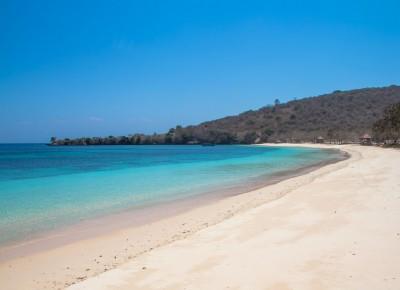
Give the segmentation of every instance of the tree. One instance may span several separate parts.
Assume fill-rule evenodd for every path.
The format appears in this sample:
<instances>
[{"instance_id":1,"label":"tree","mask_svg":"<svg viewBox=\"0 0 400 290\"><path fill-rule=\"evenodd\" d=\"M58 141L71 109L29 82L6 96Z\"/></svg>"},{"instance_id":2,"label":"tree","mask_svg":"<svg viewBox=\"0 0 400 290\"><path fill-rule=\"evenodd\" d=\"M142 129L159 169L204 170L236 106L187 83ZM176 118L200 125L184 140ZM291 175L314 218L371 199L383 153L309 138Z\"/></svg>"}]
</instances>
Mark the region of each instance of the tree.
<instances>
[{"instance_id":1,"label":"tree","mask_svg":"<svg viewBox=\"0 0 400 290\"><path fill-rule=\"evenodd\" d=\"M270 137L274 134L274 130L270 129L271 128L267 128L263 130L261 136L261 141L264 142L268 142Z\"/></svg>"},{"instance_id":2,"label":"tree","mask_svg":"<svg viewBox=\"0 0 400 290\"><path fill-rule=\"evenodd\" d=\"M139 136L138 134L135 139L135 145L140 145L142 141L141 138L140 134Z\"/></svg>"},{"instance_id":3,"label":"tree","mask_svg":"<svg viewBox=\"0 0 400 290\"><path fill-rule=\"evenodd\" d=\"M277 106L280 105L280 100L279 99L275 99L274 103L276 107Z\"/></svg>"},{"instance_id":4,"label":"tree","mask_svg":"<svg viewBox=\"0 0 400 290\"><path fill-rule=\"evenodd\" d=\"M388 107L384 112L384 117L374 123L373 127L374 137L378 140L391 143L398 144L400 137L400 103L397 103Z\"/></svg>"},{"instance_id":5,"label":"tree","mask_svg":"<svg viewBox=\"0 0 400 290\"><path fill-rule=\"evenodd\" d=\"M242 143L247 144L253 144L257 138L257 134L254 132L247 132L244 137L242 141Z\"/></svg>"}]
</instances>

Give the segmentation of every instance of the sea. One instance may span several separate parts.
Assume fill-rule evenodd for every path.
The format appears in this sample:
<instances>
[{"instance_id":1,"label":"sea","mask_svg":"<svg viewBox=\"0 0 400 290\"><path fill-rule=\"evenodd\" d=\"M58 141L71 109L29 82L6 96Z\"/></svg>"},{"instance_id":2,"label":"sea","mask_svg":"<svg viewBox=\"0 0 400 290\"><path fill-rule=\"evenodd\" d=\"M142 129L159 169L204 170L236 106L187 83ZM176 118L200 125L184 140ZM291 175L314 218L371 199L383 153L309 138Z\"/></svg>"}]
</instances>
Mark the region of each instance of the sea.
<instances>
[{"instance_id":1,"label":"sea","mask_svg":"<svg viewBox=\"0 0 400 290\"><path fill-rule=\"evenodd\" d=\"M218 194L236 188L247 188L242 185L259 185L266 184L278 176L325 162L330 162L341 158L339 151L332 150L294 147L270 147L249 145L203 146L193 145L87 146L48 146L44 144L0 144L0 246L28 240L49 231L76 224L82 221L143 207L197 197L206 194Z\"/></svg>"}]
</instances>

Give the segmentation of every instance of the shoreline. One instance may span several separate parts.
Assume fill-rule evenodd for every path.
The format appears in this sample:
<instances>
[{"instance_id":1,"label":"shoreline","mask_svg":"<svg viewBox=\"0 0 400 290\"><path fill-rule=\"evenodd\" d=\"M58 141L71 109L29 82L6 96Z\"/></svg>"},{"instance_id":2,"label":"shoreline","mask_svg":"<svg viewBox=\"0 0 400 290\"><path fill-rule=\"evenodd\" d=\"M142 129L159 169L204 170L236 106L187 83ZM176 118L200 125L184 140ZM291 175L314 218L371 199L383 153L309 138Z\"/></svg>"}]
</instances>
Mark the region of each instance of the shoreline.
<instances>
[{"instance_id":1,"label":"shoreline","mask_svg":"<svg viewBox=\"0 0 400 290\"><path fill-rule=\"evenodd\" d=\"M215 289L261 289L280 290L297 289L301 290L318 289L363 289L367 290L382 289L400 289L400 225L399 221L400 203L400 151L367 146L345 145L342 149L351 152L351 159L323 167L307 174L280 182L265 188L251 197L259 202L249 202L244 209L214 225L203 229L185 238L156 249L110 271L70 286L67 290L127 290L138 289L145 290L168 289L204 290ZM281 197L268 203L259 196L271 193L281 193Z\"/></svg>"},{"instance_id":2,"label":"shoreline","mask_svg":"<svg viewBox=\"0 0 400 290\"><path fill-rule=\"evenodd\" d=\"M30 255L46 251L83 240L100 237L123 229L141 226L152 223L171 216L178 215L191 210L197 207L206 206L211 203L237 195L243 194L266 187L297 176L303 175L327 165L332 164L348 159L349 157L347 153L337 149L326 149L323 150L336 150L340 151L337 157L321 161L314 164L293 169L281 171L261 177L254 181L241 185L235 185L221 189L217 189L195 195L177 199L158 202L151 204L135 206L118 212L92 218L86 219L72 225L62 226L58 229L45 231L26 239L21 239L16 241L12 241L0 246L0 263Z\"/></svg>"},{"instance_id":3,"label":"shoreline","mask_svg":"<svg viewBox=\"0 0 400 290\"><path fill-rule=\"evenodd\" d=\"M112 233L75 241L43 252L37 252L31 255L0 262L0 281L4 281L5 277L9 277L7 283L15 289L60 289L105 272L122 265L137 257L178 240L182 240L203 229L208 228L242 212L282 197L303 183L310 182L319 175L318 171L331 171L347 165L355 156L351 156L343 161L320 166L282 180L278 180L271 184L243 193L227 197L180 212L153 222L135 227L119 229ZM276 191L274 187L283 183L290 184L289 188ZM21 281L20 276L15 273L24 271L25 278ZM338 149L343 148L339 146L321 147ZM56 261L49 264L48 260ZM315 146L316 149L322 146ZM264 194L265 190L269 194Z\"/></svg>"}]
</instances>

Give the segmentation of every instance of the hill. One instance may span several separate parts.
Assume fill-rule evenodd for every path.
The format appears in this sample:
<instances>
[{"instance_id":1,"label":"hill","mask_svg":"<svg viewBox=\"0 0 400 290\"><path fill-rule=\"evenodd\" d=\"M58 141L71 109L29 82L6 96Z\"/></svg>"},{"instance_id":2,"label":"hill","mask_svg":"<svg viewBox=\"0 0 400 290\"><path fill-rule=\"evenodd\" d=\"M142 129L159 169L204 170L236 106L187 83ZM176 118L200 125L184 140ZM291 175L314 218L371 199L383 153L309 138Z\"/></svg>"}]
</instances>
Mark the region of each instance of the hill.
<instances>
[{"instance_id":1,"label":"hill","mask_svg":"<svg viewBox=\"0 0 400 290\"><path fill-rule=\"evenodd\" d=\"M138 134L127 136L115 137L111 136L103 138L87 138L52 140L53 145L90 145L113 144L195 144L200 143L233 144L239 143L248 144L262 142L272 142L287 141L292 142L313 141L318 135L330 140L357 141L360 135L367 133L371 134L373 125L377 120L381 118L385 109L392 104L400 102L400 86L393 86L378 88L368 88L346 91L336 91L328 94L296 100L281 104L277 101L275 105L271 105L255 110L251 110L235 116L230 116L192 126L171 128L168 133L149 135Z\"/></svg>"}]
</instances>

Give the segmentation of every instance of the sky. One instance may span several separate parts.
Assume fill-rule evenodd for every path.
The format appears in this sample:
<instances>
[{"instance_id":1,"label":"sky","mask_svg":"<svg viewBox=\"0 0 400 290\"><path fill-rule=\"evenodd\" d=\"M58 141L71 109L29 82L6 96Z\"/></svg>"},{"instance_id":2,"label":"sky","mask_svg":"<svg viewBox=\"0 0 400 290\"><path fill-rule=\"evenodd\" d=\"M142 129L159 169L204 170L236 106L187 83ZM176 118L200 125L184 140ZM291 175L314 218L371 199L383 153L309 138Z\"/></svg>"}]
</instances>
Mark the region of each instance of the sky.
<instances>
[{"instance_id":1,"label":"sky","mask_svg":"<svg viewBox=\"0 0 400 290\"><path fill-rule=\"evenodd\" d=\"M277 97L282 102L339 90L400 84L400 1L347 0L303 1L252 1L218 0L180 1L110 1L92 0L82 1L0 0L0 143L25 142L47 142L50 136L69 137L123 135L142 133L163 132L177 125L195 124L271 104Z\"/></svg>"}]
</instances>

